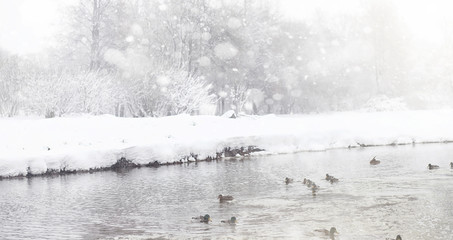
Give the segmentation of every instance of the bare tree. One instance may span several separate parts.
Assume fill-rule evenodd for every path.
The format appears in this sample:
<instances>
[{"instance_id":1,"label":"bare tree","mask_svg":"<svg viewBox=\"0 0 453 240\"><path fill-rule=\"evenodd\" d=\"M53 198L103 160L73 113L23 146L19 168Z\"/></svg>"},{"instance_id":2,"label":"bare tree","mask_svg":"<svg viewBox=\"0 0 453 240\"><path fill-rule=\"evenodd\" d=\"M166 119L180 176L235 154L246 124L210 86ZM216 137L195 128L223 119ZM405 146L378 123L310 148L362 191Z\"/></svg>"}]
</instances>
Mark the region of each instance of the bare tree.
<instances>
[{"instance_id":1,"label":"bare tree","mask_svg":"<svg viewBox=\"0 0 453 240\"><path fill-rule=\"evenodd\" d=\"M105 68L109 66L103 59L104 54L109 48L122 49L128 44L125 40L129 30L129 24L128 9L124 0L80 0L77 4L70 8L67 21L69 25L66 32L61 37L61 44L60 53L58 53L60 59L71 67L75 67L79 66L83 69L88 69L91 71L96 71L101 68Z\"/></svg>"}]
</instances>

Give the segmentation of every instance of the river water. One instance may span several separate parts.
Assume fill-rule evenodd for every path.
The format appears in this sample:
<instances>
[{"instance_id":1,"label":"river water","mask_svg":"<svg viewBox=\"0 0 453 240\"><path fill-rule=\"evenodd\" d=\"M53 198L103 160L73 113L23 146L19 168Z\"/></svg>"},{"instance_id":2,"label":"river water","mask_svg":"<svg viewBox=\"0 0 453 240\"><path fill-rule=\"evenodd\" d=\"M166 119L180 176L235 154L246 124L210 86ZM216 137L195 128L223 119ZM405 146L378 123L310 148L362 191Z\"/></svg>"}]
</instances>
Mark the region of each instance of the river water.
<instances>
[{"instance_id":1,"label":"river water","mask_svg":"<svg viewBox=\"0 0 453 240\"><path fill-rule=\"evenodd\" d=\"M41 177L0 181L0 239L149 239L200 238L252 238L327 239L314 230L335 226L339 233L335 239L379 239L394 238L398 233L405 239L453 239L453 172L448 165L453 159L453 144L430 144L424 145L337 150L233 159L185 165L135 169L121 172L104 172L53 177ZM302 182L303 178L308 178L316 182L321 188L315 197ZM209 213L213 221L208 224L198 222L191 217ZM229 203L220 203L216 197L220 194L235 196L235 200ZM336 184L331 184L323 179L327 172L341 180ZM236 215L238 223L233 226L219 222ZM369 161L374 155L382 161L380 165L370 166ZM439 170L427 170L427 163L441 165ZM285 185L284 177L294 178L294 183Z\"/></svg>"}]
</instances>

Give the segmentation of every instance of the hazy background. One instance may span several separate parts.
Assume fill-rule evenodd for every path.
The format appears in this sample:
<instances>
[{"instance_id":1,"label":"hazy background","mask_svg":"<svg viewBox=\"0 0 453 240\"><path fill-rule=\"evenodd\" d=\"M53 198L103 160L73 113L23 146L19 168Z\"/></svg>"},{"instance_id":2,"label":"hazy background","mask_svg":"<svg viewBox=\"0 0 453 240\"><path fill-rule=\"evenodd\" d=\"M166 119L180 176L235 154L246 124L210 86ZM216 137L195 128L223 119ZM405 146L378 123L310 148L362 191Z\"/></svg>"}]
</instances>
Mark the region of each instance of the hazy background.
<instances>
[{"instance_id":1,"label":"hazy background","mask_svg":"<svg viewBox=\"0 0 453 240\"><path fill-rule=\"evenodd\" d=\"M249 114L281 114L360 110L373 111L436 108L451 107L453 98L453 18L449 12L453 4L448 1L391 1L387 0L347 1L324 0L320 1L282 0L87 0L60 1L56 0L0 0L0 116L33 115L52 117L72 113L111 114L119 116L163 116L183 113L196 114L221 114L230 109Z\"/></svg>"}]
</instances>

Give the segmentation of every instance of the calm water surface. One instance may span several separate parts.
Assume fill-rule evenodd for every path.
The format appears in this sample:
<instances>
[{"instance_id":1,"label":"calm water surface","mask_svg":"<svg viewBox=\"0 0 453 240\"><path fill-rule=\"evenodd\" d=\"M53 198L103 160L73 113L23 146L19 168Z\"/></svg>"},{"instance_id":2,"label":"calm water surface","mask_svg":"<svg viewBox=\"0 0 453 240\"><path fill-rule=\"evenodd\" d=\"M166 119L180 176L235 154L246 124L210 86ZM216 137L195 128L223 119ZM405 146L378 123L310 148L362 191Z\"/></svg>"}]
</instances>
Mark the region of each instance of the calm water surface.
<instances>
[{"instance_id":1,"label":"calm water surface","mask_svg":"<svg viewBox=\"0 0 453 240\"><path fill-rule=\"evenodd\" d=\"M0 181L0 239L87 239L224 238L259 238L326 239L313 230L336 226L339 233L337 239L383 239L401 234L404 239L453 239L453 171L449 167L449 162L453 161L453 144L432 144L428 145L371 148L255 157L168 167L136 169L119 173L105 172L57 177L7 180ZM315 198L302 182L303 177L314 180L321 188ZM210 213L213 222L209 224L199 223L190 217ZM234 202L219 204L217 194L229 194L235 197ZM332 185L323 179L327 172L340 179L340 183ZM228 219L235 215L239 221L236 226L221 224L220 220ZM383 161L379 166L369 166L369 160L376 155ZM427 167L428 162L440 165L441 169L429 171ZM284 184L284 177L293 177L295 182L289 185Z\"/></svg>"}]
</instances>

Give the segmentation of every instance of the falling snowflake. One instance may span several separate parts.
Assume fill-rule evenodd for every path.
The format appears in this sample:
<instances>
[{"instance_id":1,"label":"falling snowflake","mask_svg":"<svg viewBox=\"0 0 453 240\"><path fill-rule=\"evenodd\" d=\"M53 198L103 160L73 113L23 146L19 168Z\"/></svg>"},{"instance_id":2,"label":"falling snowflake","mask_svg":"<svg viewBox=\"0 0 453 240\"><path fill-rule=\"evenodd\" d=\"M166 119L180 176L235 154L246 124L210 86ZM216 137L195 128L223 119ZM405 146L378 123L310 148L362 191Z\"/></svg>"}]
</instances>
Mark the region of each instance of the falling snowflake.
<instances>
[{"instance_id":1,"label":"falling snowflake","mask_svg":"<svg viewBox=\"0 0 453 240\"><path fill-rule=\"evenodd\" d=\"M133 43L135 39L134 36L131 35L131 36L126 37L125 41L131 43L132 41Z\"/></svg>"},{"instance_id":2,"label":"falling snowflake","mask_svg":"<svg viewBox=\"0 0 453 240\"><path fill-rule=\"evenodd\" d=\"M133 24L131 27L131 33L136 36L139 36L143 35L143 30L139 24Z\"/></svg>"},{"instance_id":3,"label":"falling snowflake","mask_svg":"<svg viewBox=\"0 0 453 240\"><path fill-rule=\"evenodd\" d=\"M274 100L270 98L269 98L265 100L265 103L269 105L273 105L274 104Z\"/></svg>"},{"instance_id":4,"label":"falling snowflake","mask_svg":"<svg viewBox=\"0 0 453 240\"><path fill-rule=\"evenodd\" d=\"M165 11L169 8L168 7L166 4L162 4L158 6L158 9L161 11Z\"/></svg>"},{"instance_id":5,"label":"falling snowflake","mask_svg":"<svg viewBox=\"0 0 453 240\"><path fill-rule=\"evenodd\" d=\"M242 26L242 22L239 19L232 17L228 20L227 24L230 29L237 29L241 27Z\"/></svg>"},{"instance_id":6,"label":"falling snowflake","mask_svg":"<svg viewBox=\"0 0 453 240\"><path fill-rule=\"evenodd\" d=\"M236 56L238 52L237 48L230 43L229 42L225 42L217 45L214 49L215 55L219 58L225 60L231 59L232 58Z\"/></svg>"},{"instance_id":7,"label":"falling snowflake","mask_svg":"<svg viewBox=\"0 0 453 240\"><path fill-rule=\"evenodd\" d=\"M277 93L272 96L272 97L275 101L279 101L283 99L283 95L278 93Z\"/></svg>"},{"instance_id":8,"label":"falling snowflake","mask_svg":"<svg viewBox=\"0 0 453 240\"><path fill-rule=\"evenodd\" d=\"M205 41L209 41L211 38L211 34L208 32L204 32L201 34L201 38Z\"/></svg>"},{"instance_id":9,"label":"falling snowflake","mask_svg":"<svg viewBox=\"0 0 453 240\"><path fill-rule=\"evenodd\" d=\"M198 60L198 63L201 65L199 66L206 67L211 65L211 61L209 57L203 56L204 57L200 57Z\"/></svg>"},{"instance_id":10,"label":"falling snowflake","mask_svg":"<svg viewBox=\"0 0 453 240\"><path fill-rule=\"evenodd\" d=\"M227 97L228 93L227 95L227 92L223 91L219 91L218 94L219 97L223 98Z\"/></svg>"},{"instance_id":11,"label":"falling snowflake","mask_svg":"<svg viewBox=\"0 0 453 240\"><path fill-rule=\"evenodd\" d=\"M292 91L290 93L292 97L300 97L302 95L302 91L298 89L294 90L290 90Z\"/></svg>"},{"instance_id":12,"label":"falling snowflake","mask_svg":"<svg viewBox=\"0 0 453 240\"><path fill-rule=\"evenodd\" d=\"M159 86L163 87L167 86L170 82L170 78L169 78L166 76L159 76L158 78L157 76L156 82Z\"/></svg>"}]
</instances>

